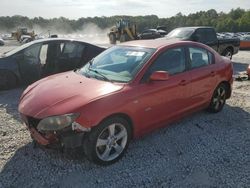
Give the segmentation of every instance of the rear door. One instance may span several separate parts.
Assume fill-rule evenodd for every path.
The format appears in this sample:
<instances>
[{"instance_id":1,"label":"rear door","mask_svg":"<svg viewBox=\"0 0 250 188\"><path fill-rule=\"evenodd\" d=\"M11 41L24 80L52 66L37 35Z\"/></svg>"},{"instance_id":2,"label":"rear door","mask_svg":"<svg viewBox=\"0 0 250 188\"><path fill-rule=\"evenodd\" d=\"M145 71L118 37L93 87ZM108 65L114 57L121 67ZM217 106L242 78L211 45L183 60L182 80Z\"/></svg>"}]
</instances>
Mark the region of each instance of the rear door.
<instances>
[{"instance_id":1,"label":"rear door","mask_svg":"<svg viewBox=\"0 0 250 188\"><path fill-rule=\"evenodd\" d=\"M82 57L79 66L78 64L78 68L82 67L83 66L88 62L98 55L106 49L100 47L88 44L86 44L86 48L85 46Z\"/></svg>"},{"instance_id":2,"label":"rear door","mask_svg":"<svg viewBox=\"0 0 250 188\"><path fill-rule=\"evenodd\" d=\"M40 54L40 58L42 66L42 77L57 73L58 72L57 70L58 58L60 57L61 53L61 47L63 44L62 42L58 41L51 41L43 43Z\"/></svg>"},{"instance_id":3,"label":"rear door","mask_svg":"<svg viewBox=\"0 0 250 188\"><path fill-rule=\"evenodd\" d=\"M189 66L190 70L189 72L191 76L192 90L192 95L190 99L190 100L192 104L190 107L197 106L202 104L208 102L213 91L216 83L216 65L214 62L214 57L212 53L207 50L203 48L194 46L190 46L189 48L188 46L189 62L190 62Z\"/></svg>"},{"instance_id":4,"label":"rear door","mask_svg":"<svg viewBox=\"0 0 250 188\"><path fill-rule=\"evenodd\" d=\"M62 72L72 70L79 67L81 64L82 58L84 54L84 51L86 47L86 44L73 41L68 41L70 42L65 42L62 51L60 58L59 56L59 61L57 67L58 72Z\"/></svg>"}]
</instances>

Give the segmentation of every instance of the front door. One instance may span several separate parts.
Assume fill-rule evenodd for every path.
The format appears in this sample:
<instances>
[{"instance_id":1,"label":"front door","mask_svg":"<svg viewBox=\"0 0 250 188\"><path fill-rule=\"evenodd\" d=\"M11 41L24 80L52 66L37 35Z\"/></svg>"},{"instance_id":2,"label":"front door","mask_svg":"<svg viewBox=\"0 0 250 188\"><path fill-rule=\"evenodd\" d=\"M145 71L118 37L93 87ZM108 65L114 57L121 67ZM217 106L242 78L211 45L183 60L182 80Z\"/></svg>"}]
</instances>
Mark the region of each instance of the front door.
<instances>
[{"instance_id":1,"label":"front door","mask_svg":"<svg viewBox=\"0 0 250 188\"><path fill-rule=\"evenodd\" d=\"M39 57L42 44L38 43L39 44L34 44L24 50L18 53L21 53L19 54L18 55L18 63L21 76L24 83L31 83L39 79L41 74L41 66L40 57Z\"/></svg>"},{"instance_id":2,"label":"front door","mask_svg":"<svg viewBox=\"0 0 250 188\"><path fill-rule=\"evenodd\" d=\"M85 48L85 45L81 43L75 42L66 42L63 47L62 52L60 56L59 61L57 66L58 72L62 72L72 70L80 67Z\"/></svg>"},{"instance_id":3,"label":"front door","mask_svg":"<svg viewBox=\"0 0 250 188\"><path fill-rule=\"evenodd\" d=\"M185 48L172 48L174 49L169 49L160 54L157 59L149 68L144 76L143 81L145 83L141 83L138 88L138 96L135 100L140 106L140 110L137 112L139 117L141 117L141 130L148 131L155 128L155 126L160 125L170 119L174 118L186 110L186 109L190 104L189 99L191 91L190 82L190 77L189 72L186 72L186 65ZM156 71L167 71L170 75L169 79L165 81L150 81L149 78L151 74Z\"/></svg>"}]
</instances>

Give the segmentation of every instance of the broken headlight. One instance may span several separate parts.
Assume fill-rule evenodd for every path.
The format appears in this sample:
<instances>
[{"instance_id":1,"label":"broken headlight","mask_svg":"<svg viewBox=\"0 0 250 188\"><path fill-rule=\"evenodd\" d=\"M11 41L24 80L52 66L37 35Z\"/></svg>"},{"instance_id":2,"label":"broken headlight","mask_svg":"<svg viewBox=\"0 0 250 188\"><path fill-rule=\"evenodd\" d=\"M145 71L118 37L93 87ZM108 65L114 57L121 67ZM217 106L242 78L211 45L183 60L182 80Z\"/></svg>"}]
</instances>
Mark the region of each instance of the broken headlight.
<instances>
[{"instance_id":1,"label":"broken headlight","mask_svg":"<svg viewBox=\"0 0 250 188\"><path fill-rule=\"evenodd\" d=\"M53 116L46 118L40 121L37 127L38 130L41 131L55 131L60 130L71 125L75 120L75 119L79 117L79 114L64 114L66 115Z\"/></svg>"}]
</instances>

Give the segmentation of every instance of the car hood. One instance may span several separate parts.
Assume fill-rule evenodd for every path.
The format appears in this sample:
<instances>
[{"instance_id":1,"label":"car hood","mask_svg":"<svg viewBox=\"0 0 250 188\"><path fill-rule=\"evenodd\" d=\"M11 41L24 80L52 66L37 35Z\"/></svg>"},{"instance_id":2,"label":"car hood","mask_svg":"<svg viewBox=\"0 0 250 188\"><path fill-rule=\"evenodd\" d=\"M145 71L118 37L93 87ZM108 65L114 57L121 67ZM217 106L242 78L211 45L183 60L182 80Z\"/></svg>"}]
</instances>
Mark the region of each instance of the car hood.
<instances>
[{"instance_id":1,"label":"car hood","mask_svg":"<svg viewBox=\"0 0 250 188\"><path fill-rule=\"evenodd\" d=\"M124 84L113 83L86 77L72 71L68 72L50 76L34 83L27 88L22 95L20 99L19 110L20 113L32 117L41 119L49 116L65 114L74 112L84 105L88 103L101 97L120 90L124 87Z\"/></svg>"}]
</instances>

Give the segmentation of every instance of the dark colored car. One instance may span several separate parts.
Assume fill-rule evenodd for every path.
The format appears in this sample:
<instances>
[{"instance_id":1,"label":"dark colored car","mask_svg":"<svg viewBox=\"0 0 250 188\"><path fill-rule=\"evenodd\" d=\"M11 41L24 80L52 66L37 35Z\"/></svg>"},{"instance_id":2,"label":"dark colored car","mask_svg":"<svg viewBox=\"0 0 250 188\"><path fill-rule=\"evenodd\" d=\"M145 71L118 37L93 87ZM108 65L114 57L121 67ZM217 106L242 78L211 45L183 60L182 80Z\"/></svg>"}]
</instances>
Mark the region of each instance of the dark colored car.
<instances>
[{"instance_id":1,"label":"dark colored car","mask_svg":"<svg viewBox=\"0 0 250 188\"><path fill-rule=\"evenodd\" d=\"M53 74L67 71L82 67L83 65L106 49L105 48L93 45L82 41L56 38L51 39L44 39L31 42L21 46L4 54L0 58L0 89L9 89L14 87L19 84L28 84L33 82L43 77Z\"/></svg>"},{"instance_id":2,"label":"dark colored car","mask_svg":"<svg viewBox=\"0 0 250 188\"><path fill-rule=\"evenodd\" d=\"M138 35L139 39L154 39L162 37L164 37L167 33L166 31L162 30L158 29L160 30L154 29L149 29L142 32L142 33Z\"/></svg>"},{"instance_id":3,"label":"dark colored car","mask_svg":"<svg viewBox=\"0 0 250 188\"><path fill-rule=\"evenodd\" d=\"M205 44L209 46L219 53L219 54L227 57L231 59L232 59L232 55L238 53L240 45L240 39L238 38L217 38L217 35L213 27L182 27L181 28L177 28L171 31L166 37L167 38L176 38L180 40L185 40L199 42Z\"/></svg>"},{"instance_id":4,"label":"dark colored car","mask_svg":"<svg viewBox=\"0 0 250 188\"><path fill-rule=\"evenodd\" d=\"M79 147L85 150L86 157L96 163L104 165L110 164L120 159L126 150L131 139L139 137L168 123L179 119L188 114L206 108L213 113L221 111L226 101L231 96L233 67L231 61L227 58L222 57L212 49L205 45L188 41L154 40L136 40L111 47L96 57L82 68L77 70L50 76L36 82L29 86L23 93L20 99L19 111L35 142L47 146L58 146L66 148Z\"/></svg>"}]
</instances>

